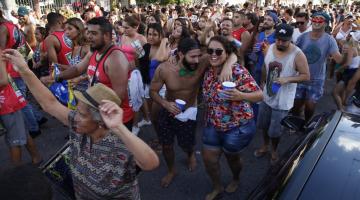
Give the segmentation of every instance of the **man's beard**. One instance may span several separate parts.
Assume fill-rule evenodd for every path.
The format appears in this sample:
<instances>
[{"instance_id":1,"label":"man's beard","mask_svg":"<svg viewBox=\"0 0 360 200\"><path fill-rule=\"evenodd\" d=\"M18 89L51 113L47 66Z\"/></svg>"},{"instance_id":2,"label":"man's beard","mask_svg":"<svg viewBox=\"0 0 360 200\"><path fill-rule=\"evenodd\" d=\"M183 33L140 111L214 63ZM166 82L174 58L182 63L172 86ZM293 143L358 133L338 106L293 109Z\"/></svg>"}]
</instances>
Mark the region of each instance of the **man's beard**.
<instances>
[{"instance_id":1,"label":"man's beard","mask_svg":"<svg viewBox=\"0 0 360 200\"><path fill-rule=\"evenodd\" d=\"M231 33L232 32L227 29L223 29L222 31L221 29L221 35L227 37L225 36L229 36Z\"/></svg>"},{"instance_id":2,"label":"man's beard","mask_svg":"<svg viewBox=\"0 0 360 200\"><path fill-rule=\"evenodd\" d=\"M262 28L264 29L262 30L269 30L273 28L272 26L265 24L264 24Z\"/></svg>"},{"instance_id":3,"label":"man's beard","mask_svg":"<svg viewBox=\"0 0 360 200\"><path fill-rule=\"evenodd\" d=\"M276 46L277 50L282 51L282 52L286 51L288 47L284 46Z\"/></svg>"},{"instance_id":4,"label":"man's beard","mask_svg":"<svg viewBox=\"0 0 360 200\"><path fill-rule=\"evenodd\" d=\"M186 59L185 57L182 62L183 66L188 70L191 71L195 71L197 69L198 63L190 64Z\"/></svg>"},{"instance_id":5,"label":"man's beard","mask_svg":"<svg viewBox=\"0 0 360 200\"><path fill-rule=\"evenodd\" d=\"M101 43L93 47L94 46L90 46L91 53L92 52L94 52L99 50L104 47L105 43L103 40Z\"/></svg>"}]
</instances>

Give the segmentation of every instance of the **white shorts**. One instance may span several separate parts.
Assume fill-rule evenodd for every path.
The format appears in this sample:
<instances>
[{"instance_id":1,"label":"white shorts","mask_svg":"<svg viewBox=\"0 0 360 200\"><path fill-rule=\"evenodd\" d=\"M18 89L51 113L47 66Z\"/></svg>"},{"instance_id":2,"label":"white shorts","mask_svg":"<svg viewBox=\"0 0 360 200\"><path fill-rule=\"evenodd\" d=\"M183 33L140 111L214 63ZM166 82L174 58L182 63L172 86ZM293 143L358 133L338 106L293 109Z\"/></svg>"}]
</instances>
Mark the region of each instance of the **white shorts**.
<instances>
[{"instance_id":1,"label":"white shorts","mask_svg":"<svg viewBox=\"0 0 360 200\"><path fill-rule=\"evenodd\" d=\"M149 99L150 99L150 93L149 95L150 86L149 84L145 84L144 94L144 98ZM160 89L159 94L162 98L165 98L166 88L166 87L164 84L163 87Z\"/></svg>"}]
</instances>

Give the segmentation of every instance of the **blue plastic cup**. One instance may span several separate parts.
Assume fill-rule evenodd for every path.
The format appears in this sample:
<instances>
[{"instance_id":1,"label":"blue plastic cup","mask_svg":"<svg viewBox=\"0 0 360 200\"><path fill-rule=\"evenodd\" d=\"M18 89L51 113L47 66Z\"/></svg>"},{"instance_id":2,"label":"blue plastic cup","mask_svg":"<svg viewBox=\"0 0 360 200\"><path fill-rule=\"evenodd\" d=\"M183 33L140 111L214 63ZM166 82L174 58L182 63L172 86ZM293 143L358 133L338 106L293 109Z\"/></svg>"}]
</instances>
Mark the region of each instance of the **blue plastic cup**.
<instances>
[{"instance_id":1,"label":"blue plastic cup","mask_svg":"<svg viewBox=\"0 0 360 200\"><path fill-rule=\"evenodd\" d=\"M281 86L281 84L277 83L272 83L272 92L275 94L278 92Z\"/></svg>"},{"instance_id":2,"label":"blue plastic cup","mask_svg":"<svg viewBox=\"0 0 360 200\"><path fill-rule=\"evenodd\" d=\"M185 109L186 102L180 99L176 99L175 102L178 108L182 111L186 110Z\"/></svg>"}]
</instances>

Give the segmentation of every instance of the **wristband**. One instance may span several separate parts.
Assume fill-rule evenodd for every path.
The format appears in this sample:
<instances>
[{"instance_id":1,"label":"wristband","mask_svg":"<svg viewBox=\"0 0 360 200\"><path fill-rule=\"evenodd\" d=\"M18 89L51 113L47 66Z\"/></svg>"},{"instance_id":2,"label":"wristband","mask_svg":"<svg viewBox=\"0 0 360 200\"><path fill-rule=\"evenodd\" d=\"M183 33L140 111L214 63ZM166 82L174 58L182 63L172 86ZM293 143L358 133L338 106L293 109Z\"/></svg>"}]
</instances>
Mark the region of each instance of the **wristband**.
<instances>
[{"instance_id":1,"label":"wristband","mask_svg":"<svg viewBox=\"0 0 360 200\"><path fill-rule=\"evenodd\" d=\"M55 76L55 82L62 82L64 80L58 76Z\"/></svg>"}]
</instances>

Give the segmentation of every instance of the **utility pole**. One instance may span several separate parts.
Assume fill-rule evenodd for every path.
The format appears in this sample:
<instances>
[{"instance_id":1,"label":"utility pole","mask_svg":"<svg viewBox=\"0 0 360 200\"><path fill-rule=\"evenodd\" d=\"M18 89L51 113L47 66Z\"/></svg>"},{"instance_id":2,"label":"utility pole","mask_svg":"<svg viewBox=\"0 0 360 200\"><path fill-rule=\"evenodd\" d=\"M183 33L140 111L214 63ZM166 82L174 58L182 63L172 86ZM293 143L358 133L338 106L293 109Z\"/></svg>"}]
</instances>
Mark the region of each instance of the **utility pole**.
<instances>
[{"instance_id":1,"label":"utility pole","mask_svg":"<svg viewBox=\"0 0 360 200\"><path fill-rule=\"evenodd\" d=\"M37 17L40 17L41 15L40 5L39 0L33 0L33 4L34 8L33 8Z\"/></svg>"}]
</instances>

